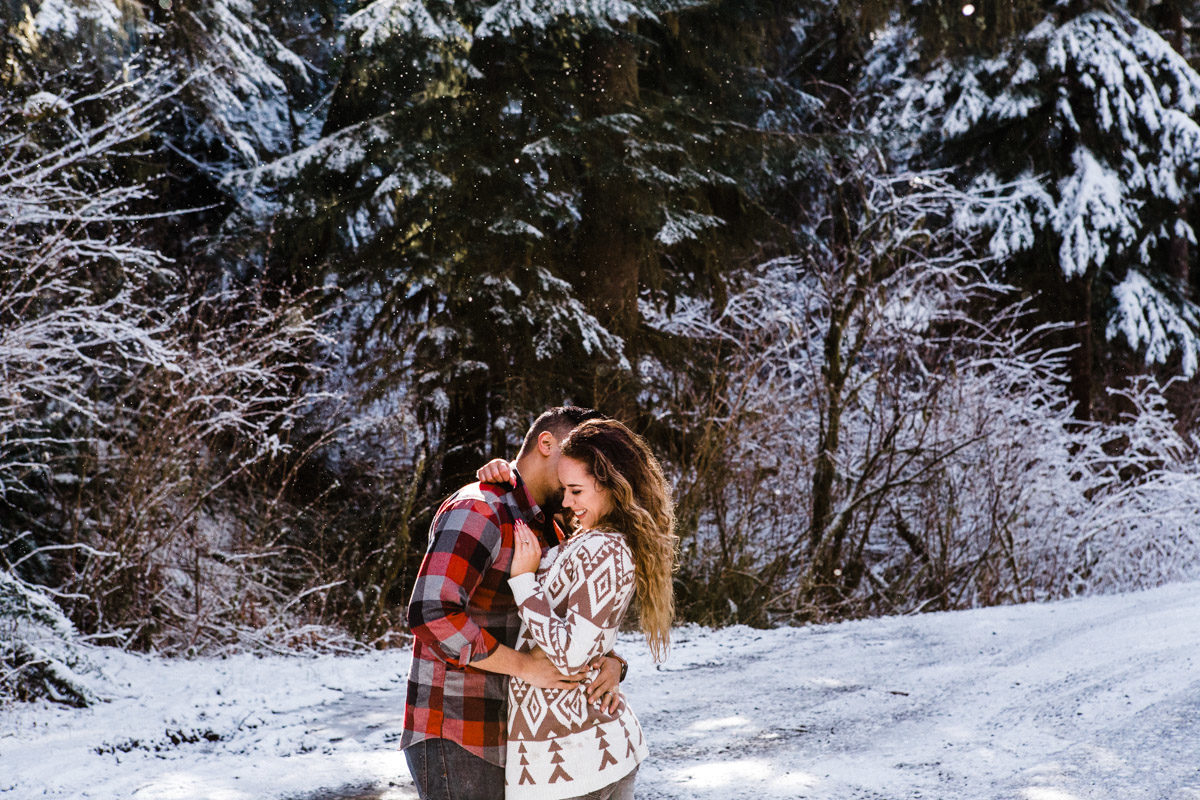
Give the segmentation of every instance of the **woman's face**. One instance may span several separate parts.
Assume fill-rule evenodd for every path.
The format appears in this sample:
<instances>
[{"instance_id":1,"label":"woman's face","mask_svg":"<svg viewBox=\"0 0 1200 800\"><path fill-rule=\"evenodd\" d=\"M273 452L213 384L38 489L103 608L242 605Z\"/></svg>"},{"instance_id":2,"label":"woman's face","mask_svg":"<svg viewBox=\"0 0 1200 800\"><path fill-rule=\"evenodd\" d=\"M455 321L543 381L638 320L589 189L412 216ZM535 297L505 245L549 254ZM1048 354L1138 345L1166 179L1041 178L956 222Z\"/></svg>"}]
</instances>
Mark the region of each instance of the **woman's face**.
<instances>
[{"instance_id":1,"label":"woman's face","mask_svg":"<svg viewBox=\"0 0 1200 800\"><path fill-rule=\"evenodd\" d=\"M564 488L563 507L569 510L581 528L594 528L612 509L611 492L597 483L585 464L575 459L564 456L559 459L557 469L559 479Z\"/></svg>"}]
</instances>

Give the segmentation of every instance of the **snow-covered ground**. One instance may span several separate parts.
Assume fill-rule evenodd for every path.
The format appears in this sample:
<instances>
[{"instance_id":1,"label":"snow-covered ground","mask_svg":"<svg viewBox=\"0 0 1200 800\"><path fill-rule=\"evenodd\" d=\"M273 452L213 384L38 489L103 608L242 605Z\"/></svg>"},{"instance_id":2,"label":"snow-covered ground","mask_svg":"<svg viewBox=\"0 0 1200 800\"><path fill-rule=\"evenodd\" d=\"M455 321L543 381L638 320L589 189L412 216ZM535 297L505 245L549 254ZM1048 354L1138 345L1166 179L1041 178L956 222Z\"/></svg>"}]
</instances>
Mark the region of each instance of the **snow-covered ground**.
<instances>
[{"instance_id":1,"label":"snow-covered ground","mask_svg":"<svg viewBox=\"0 0 1200 800\"><path fill-rule=\"evenodd\" d=\"M873 799L1200 800L1200 582L1122 596L777 630L681 628L667 664L655 669L638 636L620 643L632 663L626 690L646 729L653 753L639 775L638 798ZM414 799L402 754L395 750L402 724L407 652L397 651L356 658L237 658L175 662L113 652L95 658L110 678L111 701L84 711L25 704L0 710L0 798L120 798L124 800L323 800L334 798Z\"/></svg>"}]
</instances>

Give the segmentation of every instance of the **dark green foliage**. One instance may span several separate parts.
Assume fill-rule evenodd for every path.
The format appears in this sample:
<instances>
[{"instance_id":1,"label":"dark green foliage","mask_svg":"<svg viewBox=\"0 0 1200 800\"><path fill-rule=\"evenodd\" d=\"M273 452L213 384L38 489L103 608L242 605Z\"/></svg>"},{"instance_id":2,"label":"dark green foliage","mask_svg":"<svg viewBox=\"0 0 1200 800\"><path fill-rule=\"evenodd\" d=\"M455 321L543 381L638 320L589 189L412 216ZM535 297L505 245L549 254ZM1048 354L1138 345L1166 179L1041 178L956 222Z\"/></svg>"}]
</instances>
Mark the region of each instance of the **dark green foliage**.
<instances>
[{"instance_id":1,"label":"dark green foliage","mask_svg":"<svg viewBox=\"0 0 1200 800\"><path fill-rule=\"evenodd\" d=\"M551 19L544 26L500 25L479 6L430 3L424 6L437 31L397 12L401 33L381 38L371 6L352 19L346 68L334 95L322 140L313 147L242 177L246 192L271 202L270 274L307 285L331 276L361 299L355 356L365 385L375 395L414 394L448 462L443 489L460 480L485 453L507 450L530 411L568 398L634 417L639 413L634 365L649 347L636 304L640 294L720 293L723 281L779 231L765 203L778 179L762 167L785 168L805 149L800 122L818 103L774 74L781 46L792 37L788 8L768 3L711 3L635 20Z\"/></svg>"},{"instance_id":2,"label":"dark green foliage","mask_svg":"<svg viewBox=\"0 0 1200 800\"><path fill-rule=\"evenodd\" d=\"M862 43L873 32L894 21L911 23L925 58L931 59L940 55L989 54L996 53L1012 40L1026 33L1054 7L1090 5L1076 2L1050 2L1046 0L1008 0L1004 2L971 2L967 0L925 0L915 3L890 0L867 0L863 2L843 2L837 2L839 14Z\"/></svg>"},{"instance_id":3,"label":"dark green foliage","mask_svg":"<svg viewBox=\"0 0 1200 800\"><path fill-rule=\"evenodd\" d=\"M4 223L0 324L6 334L50 311L108 311L145 335L73 350L71 368L36 357L83 389L74 412L31 390L33 371L16 374L26 406L0 406L16 433L0 441L0 553L27 581L104 588L73 602L71 618L88 633L128 627L132 646L206 650L249 642L275 618L301 627L295 642L276 629L269 642L305 646L325 636L307 625L332 621L365 641L392 640L436 503L492 455L512 455L530 419L563 400L600 407L647 435L675 477L685 551L677 587L683 616L715 624L852 615L872 579L886 608L945 599L913 577L937 559L921 550L934 529L955 533L937 502L912 512L905 497L848 514L846 453L877 440L878 408L860 409L844 431L835 419L881 384L857 378L888 346L849 347L884 294L875 265L946 257L943 235L971 227L974 258L991 252L997 275L1041 299L1043 318L1076 322L1058 343L1073 344L1080 410L1125 368L1183 372L1185 344L1155 363L1148 344L1105 337L1119 283L1140 270L1148 281L1146 315L1189 308L1196 249L1177 220L1195 227L1196 154L1139 125L1108 124L1097 76L1120 73L1148 104L1147 84L1183 131L1193 73L1140 40L1130 70L1093 69L1085 58L1049 59L1048 32L1084 18L1123 43L1148 24L1185 58L1195 57L1187 20L1200 17L1196 3L977 2L853 3L824 0L658 0L576 3L574 17L518 0L173 0L146 4L94 2L109 12L70 30L27 21L43 4L1 1L0 86L11 101L0 118L5 143L50 153L114 117L123 100L106 88L122 76L154 77L128 91L159 109L152 123L61 171L77 202L136 186L105 220L68 215L35 225ZM1080 175L1083 151L1134 189L1123 207L1136 234L1091 225L1109 249L1065 280L1053 206ZM903 170L939 169L967 193L957 208L914 215L911 238L890 239L852 175L877 169L882 186ZM780 293L810 279L827 281L821 305L789 310L787 332L721 316L775 259L795 266ZM59 260L64 284L34 301L19 275L55 239L106 243L88 258ZM1007 222L983 206L1009 183L1029 178L1046 195L1013 200ZM909 354L877 369L896 393L919 384L920 359ZM792 527L763 542L784 476L793 496ZM1025 204L1030 241L1001 252L992 238ZM210 424L256 392L256 431ZM1138 186L1133 168L1177 170L1179 194ZM1028 101L1020 115L997 102L973 113L973 96ZM796 353L825 321L830 328L801 368ZM257 384L241 371L242 359L268 368ZM1181 407L1197 405L1182 382L1172 389ZM802 409L771 408L784 388ZM169 340L173 353L156 361L147 350ZM85 342L87 326L55 341ZM837 288L852 277L871 290Z\"/></svg>"}]
</instances>

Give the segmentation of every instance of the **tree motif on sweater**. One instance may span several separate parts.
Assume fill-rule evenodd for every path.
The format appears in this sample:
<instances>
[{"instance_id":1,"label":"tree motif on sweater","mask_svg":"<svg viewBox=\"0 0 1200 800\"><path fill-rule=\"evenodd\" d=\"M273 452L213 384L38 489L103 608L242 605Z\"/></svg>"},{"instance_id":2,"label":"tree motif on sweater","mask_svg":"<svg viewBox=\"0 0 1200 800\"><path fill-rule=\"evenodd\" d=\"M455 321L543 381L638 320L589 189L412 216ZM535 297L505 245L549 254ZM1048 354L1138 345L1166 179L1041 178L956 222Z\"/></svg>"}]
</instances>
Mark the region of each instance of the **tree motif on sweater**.
<instances>
[{"instance_id":1,"label":"tree motif on sweater","mask_svg":"<svg viewBox=\"0 0 1200 800\"><path fill-rule=\"evenodd\" d=\"M584 690L543 690L513 678L509 690L509 734L506 797L528 800L549 800L580 795L615 782L632 770L647 754L641 727L622 697L615 713L608 714L588 704ZM596 657L610 651L636 588L632 556L622 534L603 531L584 531L548 553L535 576L529 573L509 579L523 621L517 647L524 650L539 647L562 672L577 672Z\"/></svg>"}]
</instances>

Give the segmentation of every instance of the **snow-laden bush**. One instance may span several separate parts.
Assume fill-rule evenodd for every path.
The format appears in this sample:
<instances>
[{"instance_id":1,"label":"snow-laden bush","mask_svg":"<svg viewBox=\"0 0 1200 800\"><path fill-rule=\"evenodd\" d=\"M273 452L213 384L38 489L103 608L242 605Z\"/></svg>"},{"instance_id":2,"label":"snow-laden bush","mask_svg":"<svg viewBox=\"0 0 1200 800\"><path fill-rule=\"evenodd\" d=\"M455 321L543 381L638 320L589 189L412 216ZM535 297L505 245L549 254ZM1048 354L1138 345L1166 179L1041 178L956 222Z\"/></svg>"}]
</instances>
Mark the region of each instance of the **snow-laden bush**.
<instances>
[{"instance_id":1,"label":"snow-laden bush","mask_svg":"<svg viewBox=\"0 0 1200 800\"><path fill-rule=\"evenodd\" d=\"M72 453L69 473L63 464L49 494L66 527L94 548L68 551L55 560L72 616L88 630L116 633L129 644L169 651L197 652L242 641L283 642L290 628L304 625L292 611L312 587L315 566L288 536L293 508L279 496L287 485L287 467L303 455L293 451L305 419L325 397L294 386L313 371L307 362L322 338L316 319L301 302L268 307L259 298L221 294L173 304L162 318L158 339L164 360L156 364L141 364L118 383L104 403L107 420L103 428L92 428ZM86 504L69 504L82 493Z\"/></svg>"},{"instance_id":2,"label":"snow-laden bush","mask_svg":"<svg viewBox=\"0 0 1200 800\"><path fill-rule=\"evenodd\" d=\"M1069 570L1065 576L1037 571L1038 582L1058 594L1139 589L1200 577L1200 447L1194 437L1182 435L1164 397L1164 387L1145 376L1132 378L1125 387L1109 390L1124 411L1116 422L1090 427L1085 433L1091 440L1077 454L1087 467L1083 496L1064 526L1064 536L1070 549Z\"/></svg>"},{"instance_id":3,"label":"snow-laden bush","mask_svg":"<svg viewBox=\"0 0 1200 800\"><path fill-rule=\"evenodd\" d=\"M6 569L0 569L0 702L6 699L29 700L41 698L77 706L86 706L97 698L89 682L80 673L94 671L77 639L75 628L53 601Z\"/></svg>"},{"instance_id":4,"label":"snow-laden bush","mask_svg":"<svg viewBox=\"0 0 1200 800\"><path fill-rule=\"evenodd\" d=\"M0 412L0 498L11 504L15 495L32 495L31 481L54 478L59 457L80 443L78 433L88 426L105 424L104 388L145 364L162 364L167 358L161 339L161 315L142 289L172 279L164 258L128 235L131 207L149 197L145 187L104 181L101 176L149 127L153 107L132 99L133 85L119 85L86 100L113 106L104 122L88 125L68 98L40 99L38 106L58 109L52 117L27 118L14 99L0 105L0 134L5 142L6 159L0 169Z\"/></svg>"},{"instance_id":5,"label":"snow-laden bush","mask_svg":"<svg viewBox=\"0 0 1200 800\"><path fill-rule=\"evenodd\" d=\"M932 175L884 178L857 167L839 187L853 236L817 221L811 247L802 257L776 259L743 276L722 307L685 299L670 310L644 302L646 316L663 332L701 342L714 354L716 383L683 382L648 358L640 368L670 423L686 431L693 443L678 477L681 522L696 531L685 543L681 604L691 616L713 621L765 622L972 606L1139 587L1200 575L1200 461L1195 444L1176 434L1159 385L1141 379L1120 392L1128 414L1113 424L1079 423L1067 391L1067 353L1044 346L1053 328L1031 328L1017 294L990 281L944 220L957 194Z\"/></svg>"},{"instance_id":6,"label":"snow-laden bush","mask_svg":"<svg viewBox=\"0 0 1200 800\"><path fill-rule=\"evenodd\" d=\"M155 108L138 98L167 93L128 83L111 87L99 96L58 99L55 115L27 118L16 103L0 104L0 135L8 147L0 172L0 441L0 552L24 580L45 586L80 630L129 645L190 653L218 648L305 645L339 636L314 625L310 604L328 590L318 566L291 534L303 507L284 495L301 463L330 438L317 407L335 399L312 389L327 344L311 299L249 289L217 290L187 278L187 270L140 243L138 206L150 197L144 186L117 178L149 130ZM98 102L109 110L96 122L83 108Z\"/></svg>"},{"instance_id":7,"label":"snow-laden bush","mask_svg":"<svg viewBox=\"0 0 1200 800\"><path fill-rule=\"evenodd\" d=\"M1115 423L1079 423L1065 394L1066 366L1061 355L1036 348L1034 340L1013 330L1012 338L991 341L989 351L957 365L957 372L936 415L944 440L960 442L960 448L930 471L928 478L895 497L897 533L904 532L905 552L880 548L874 574L891 596L919 598L937 609L1143 588L1200 576L1200 464L1195 443L1179 435L1159 385L1148 378L1137 378L1118 391L1127 413Z\"/></svg>"}]
</instances>

